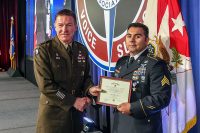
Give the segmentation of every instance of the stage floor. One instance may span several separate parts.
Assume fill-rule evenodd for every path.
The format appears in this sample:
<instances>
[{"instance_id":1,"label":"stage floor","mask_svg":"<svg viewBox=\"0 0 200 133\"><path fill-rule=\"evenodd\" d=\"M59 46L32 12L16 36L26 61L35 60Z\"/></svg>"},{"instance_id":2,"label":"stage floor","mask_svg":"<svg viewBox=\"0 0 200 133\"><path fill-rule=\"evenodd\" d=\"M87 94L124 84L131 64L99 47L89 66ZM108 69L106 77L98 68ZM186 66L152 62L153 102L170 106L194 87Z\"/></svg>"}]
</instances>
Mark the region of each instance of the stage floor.
<instances>
[{"instance_id":1,"label":"stage floor","mask_svg":"<svg viewBox=\"0 0 200 133\"><path fill-rule=\"evenodd\" d=\"M9 77L7 73L5 72L0 72L0 133L35 133L35 129L36 117L38 108L39 92L37 87L33 84L27 80L22 77Z\"/></svg>"}]
</instances>

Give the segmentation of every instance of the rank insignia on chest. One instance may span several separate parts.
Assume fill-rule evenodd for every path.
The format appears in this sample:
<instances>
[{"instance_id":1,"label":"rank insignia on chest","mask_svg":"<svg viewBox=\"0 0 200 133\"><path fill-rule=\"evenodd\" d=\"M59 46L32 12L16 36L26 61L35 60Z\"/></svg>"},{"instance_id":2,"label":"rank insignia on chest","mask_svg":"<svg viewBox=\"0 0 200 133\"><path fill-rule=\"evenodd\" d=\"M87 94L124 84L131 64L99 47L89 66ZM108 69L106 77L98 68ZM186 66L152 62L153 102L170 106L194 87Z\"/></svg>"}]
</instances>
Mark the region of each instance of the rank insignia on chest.
<instances>
[{"instance_id":1,"label":"rank insignia on chest","mask_svg":"<svg viewBox=\"0 0 200 133\"><path fill-rule=\"evenodd\" d=\"M58 53L56 53L56 59L59 60L60 60L60 57Z\"/></svg>"}]
</instances>

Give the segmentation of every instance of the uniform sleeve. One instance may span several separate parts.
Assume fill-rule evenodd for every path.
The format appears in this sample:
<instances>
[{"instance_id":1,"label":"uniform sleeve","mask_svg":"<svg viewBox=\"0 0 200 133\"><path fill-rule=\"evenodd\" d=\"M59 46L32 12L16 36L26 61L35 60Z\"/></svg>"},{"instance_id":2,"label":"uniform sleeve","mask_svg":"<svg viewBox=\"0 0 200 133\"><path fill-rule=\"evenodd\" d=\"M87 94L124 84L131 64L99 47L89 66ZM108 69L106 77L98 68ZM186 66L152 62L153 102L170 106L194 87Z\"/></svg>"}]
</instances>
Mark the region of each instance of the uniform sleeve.
<instances>
[{"instance_id":1,"label":"uniform sleeve","mask_svg":"<svg viewBox=\"0 0 200 133\"><path fill-rule=\"evenodd\" d=\"M168 69L166 64L163 62L159 61L153 66L152 67L148 75L149 77L149 88L150 94L135 102L131 103L131 111L133 116L136 117L147 117L159 111L168 105L170 101L171 95L171 88L170 73Z\"/></svg>"},{"instance_id":2,"label":"uniform sleeve","mask_svg":"<svg viewBox=\"0 0 200 133\"><path fill-rule=\"evenodd\" d=\"M47 97L49 101L53 103L67 111L72 107L74 103L76 98L72 95L69 94L65 91L54 81L53 74L51 70L51 68L49 56L47 50L47 48L40 46L36 48L34 52L34 72L37 84L41 93Z\"/></svg>"}]
</instances>

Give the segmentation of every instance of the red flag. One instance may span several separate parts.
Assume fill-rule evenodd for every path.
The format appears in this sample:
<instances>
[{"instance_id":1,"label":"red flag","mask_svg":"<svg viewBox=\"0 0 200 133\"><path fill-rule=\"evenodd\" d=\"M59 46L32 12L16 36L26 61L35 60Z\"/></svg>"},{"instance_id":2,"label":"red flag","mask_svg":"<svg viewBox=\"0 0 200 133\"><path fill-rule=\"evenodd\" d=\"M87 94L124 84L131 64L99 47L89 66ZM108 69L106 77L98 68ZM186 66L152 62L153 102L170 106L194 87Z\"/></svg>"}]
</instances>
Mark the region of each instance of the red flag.
<instances>
[{"instance_id":1,"label":"red flag","mask_svg":"<svg viewBox=\"0 0 200 133\"><path fill-rule=\"evenodd\" d=\"M189 51L189 45L188 36L179 5L178 0L153 0L147 2L147 7L144 19L144 23L149 27L150 33L150 42L155 48L156 56L160 54L159 47L160 46L165 49L170 57L169 61L169 65L175 68L171 71L172 77L172 94L171 101L169 107L162 111L163 115L163 133L178 133L182 132L185 133L189 131L197 122L196 111L196 105L194 87L192 69L191 65L191 61ZM166 53L162 55L167 55Z\"/></svg>"},{"instance_id":2,"label":"red flag","mask_svg":"<svg viewBox=\"0 0 200 133\"><path fill-rule=\"evenodd\" d=\"M179 53L186 56L186 57L190 57L189 52L188 35L186 29L185 23L184 23L183 19L179 5L178 1L176 0L168 0L169 12L169 22L170 40L170 48L176 48Z\"/></svg>"}]
</instances>

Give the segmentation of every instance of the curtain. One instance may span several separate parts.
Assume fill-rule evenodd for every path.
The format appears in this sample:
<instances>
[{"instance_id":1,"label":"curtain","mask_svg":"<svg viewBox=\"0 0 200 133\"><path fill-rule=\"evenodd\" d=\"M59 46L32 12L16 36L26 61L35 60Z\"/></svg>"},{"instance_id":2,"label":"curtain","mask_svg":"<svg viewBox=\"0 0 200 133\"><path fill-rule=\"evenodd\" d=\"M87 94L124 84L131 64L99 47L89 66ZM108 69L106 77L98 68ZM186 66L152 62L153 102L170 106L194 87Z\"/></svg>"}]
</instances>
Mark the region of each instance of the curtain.
<instances>
[{"instance_id":1,"label":"curtain","mask_svg":"<svg viewBox=\"0 0 200 133\"><path fill-rule=\"evenodd\" d=\"M200 131L200 83L200 73L199 69L200 65L200 43L199 39L200 37L199 33L200 29L199 24L199 15L200 9L199 0L179 0L180 2L182 12L186 25L189 37L190 51L191 58L192 62L193 73L194 79L195 92L196 96L197 114L197 123L194 127L190 132L191 133L199 133Z\"/></svg>"},{"instance_id":2,"label":"curtain","mask_svg":"<svg viewBox=\"0 0 200 133\"><path fill-rule=\"evenodd\" d=\"M17 21L18 13L17 7L18 5L18 0L0 0L0 68L2 68L6 70L9 68L10 64L9 50L10 44L10 34L11 16L15 17L14 18L14 23L15 31L14 36L15 34L15 40L14 40L16 51L15 51L17 56L18 54L18 35L17 33L18 29L17 25L18 19Z\"/></svg>"}]
</instances>

